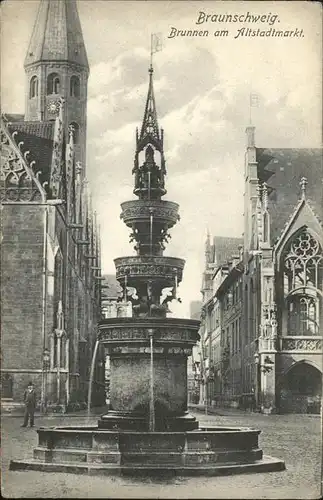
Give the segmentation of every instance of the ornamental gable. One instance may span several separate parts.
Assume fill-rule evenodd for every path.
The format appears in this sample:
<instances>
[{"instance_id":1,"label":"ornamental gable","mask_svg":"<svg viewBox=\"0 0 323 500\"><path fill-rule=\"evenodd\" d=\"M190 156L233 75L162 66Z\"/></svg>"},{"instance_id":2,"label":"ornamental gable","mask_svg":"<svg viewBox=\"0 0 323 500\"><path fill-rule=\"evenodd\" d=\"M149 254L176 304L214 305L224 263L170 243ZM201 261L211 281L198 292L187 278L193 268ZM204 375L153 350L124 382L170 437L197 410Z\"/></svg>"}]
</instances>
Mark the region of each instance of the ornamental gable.
<instances>
[{"instance_id":1,"label":"ornamental gable","mask_svg":"<svg viewBox=\"0 0 323 500\"><path fill-rule=\"evenodd\" d=\"M25 142L19 137L19 133L16 129L11 133L9 128L1 117L1 159L0 182L0 196L1 202L45 202L47 197L45 182L41 175L40 166L34 158L31 151L27 148Z\"/></svg>"}]
</instances>

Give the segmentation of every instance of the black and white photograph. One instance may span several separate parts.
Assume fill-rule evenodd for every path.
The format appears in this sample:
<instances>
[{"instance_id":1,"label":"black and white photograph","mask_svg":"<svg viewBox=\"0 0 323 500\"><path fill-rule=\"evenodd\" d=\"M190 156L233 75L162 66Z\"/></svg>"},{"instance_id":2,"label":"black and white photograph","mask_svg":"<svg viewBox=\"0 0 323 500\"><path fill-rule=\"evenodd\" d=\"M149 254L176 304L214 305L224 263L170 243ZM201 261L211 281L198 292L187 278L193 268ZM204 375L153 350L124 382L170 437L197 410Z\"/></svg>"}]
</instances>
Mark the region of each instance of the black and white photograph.
<instances>
[{"instance_id":1,"label":"black and white photograph","mask_svg":"<svg viewBox=\"0 0 323 500\"><path fill-rule=\"evenodd\" d=\"M322 433L323 305L322 7L320 2L252 0L2 0L1 5L1 251L1 491L3 498L208 499L320 499L323 493Z\"/></svg>"}]
</instances>

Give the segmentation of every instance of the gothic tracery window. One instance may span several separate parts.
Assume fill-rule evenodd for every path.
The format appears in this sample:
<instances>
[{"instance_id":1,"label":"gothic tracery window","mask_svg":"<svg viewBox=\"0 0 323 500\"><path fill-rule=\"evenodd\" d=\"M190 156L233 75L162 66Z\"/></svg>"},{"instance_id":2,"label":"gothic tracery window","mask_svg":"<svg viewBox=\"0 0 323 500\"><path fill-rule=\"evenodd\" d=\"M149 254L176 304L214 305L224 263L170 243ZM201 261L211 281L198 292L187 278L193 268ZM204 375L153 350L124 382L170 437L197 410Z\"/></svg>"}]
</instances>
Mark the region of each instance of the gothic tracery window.
<instances>
[{"instance_id":1,"label":"gothic tracery window","mask_svg":"<svg viewBox=\"0 0 323 500\"><path fill-rule=\"evenodd\" d=\"M53 94L59 94L60 90L60 79L58 74L56 73L52 73L48 75L47 82L47 93L48 95Z\"/></svg>"},{"instance_id":2,"label":"gothic tracery window","mask_svg":"<svg viewBox=\"0 0 323 500\"><path fill-rule=\"evenodd\" d=\"M318 335L319 333L321 299L320 292L323 286L323 258L321 245L313 235L306 228L295 236L284 255L284 293L287 300L288 322L288 335Z\"/></svg>"}]
</instances>

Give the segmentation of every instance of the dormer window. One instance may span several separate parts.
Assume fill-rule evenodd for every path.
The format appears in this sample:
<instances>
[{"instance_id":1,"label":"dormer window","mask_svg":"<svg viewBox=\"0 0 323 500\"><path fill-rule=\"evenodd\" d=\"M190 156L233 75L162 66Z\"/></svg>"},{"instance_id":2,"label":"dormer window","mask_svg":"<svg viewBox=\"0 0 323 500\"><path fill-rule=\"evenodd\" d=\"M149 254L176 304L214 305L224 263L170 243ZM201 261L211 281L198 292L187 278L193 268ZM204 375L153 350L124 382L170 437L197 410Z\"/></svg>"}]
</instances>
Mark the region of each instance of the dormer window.
<instances>
[{"instance_id":1,"label":"dormer window","mask_svg":"<svg viewBox=\"0 0 323 500\"><path fill-rule=\"evenodd\" d=\"M70 80L70 96L72 97L76 97L76 98L80 97L80 80L78 76L73 75Z\"/></svg>"},{"instance_id":2,"label":"dormer window","mask_svg":"<svg viewBox=\"0 0 323 500\"><path fill-rule=\"evenodd\" d=\"M38 96L38 80L37 76L33 76L30 81L30 93L29 97L32 98Z\"/></svg>"},{"instance_id":3,"label":"dormer window","mask_svg":"<svg viewBox=\"0 0 323 500\"><path fill-rule=\"evenodd\" d=\"M60 79L58 74L56 73L52 73L48 76L47 81L47 95L54 94L59 94L60 90Z\"/></svg>"}]
</instances>

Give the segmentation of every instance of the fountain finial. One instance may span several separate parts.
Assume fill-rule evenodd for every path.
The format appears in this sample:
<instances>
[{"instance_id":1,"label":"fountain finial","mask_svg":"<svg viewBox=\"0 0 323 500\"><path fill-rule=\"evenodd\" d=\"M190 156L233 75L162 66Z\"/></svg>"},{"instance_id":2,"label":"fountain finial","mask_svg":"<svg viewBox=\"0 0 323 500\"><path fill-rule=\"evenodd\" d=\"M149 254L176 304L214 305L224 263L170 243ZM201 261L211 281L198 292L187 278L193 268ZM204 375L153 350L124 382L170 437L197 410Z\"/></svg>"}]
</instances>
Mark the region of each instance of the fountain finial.
<instances>
[{"instance_id":1,"label":"fountain finial","mask_svg":"<svg viewBox=\"0 0 323 500\"><path fill-rule=\"evenodd\" d=\"M159 128L157 114L156 103L154 94L153 77L152 54L161 49L154 49L156 43L152 35L151 61L149 68L149 80L148 91L143 119L140 132L136 128L136 148L133 172L135 175L135 181L134 192L140 199L159 200L166 192L164 179L166 172L163 145L163 130ZM140 164L139 155L144 151L144 162ZM156 152L160 153L156 160Z\"/></svg>"}]
</instances>

